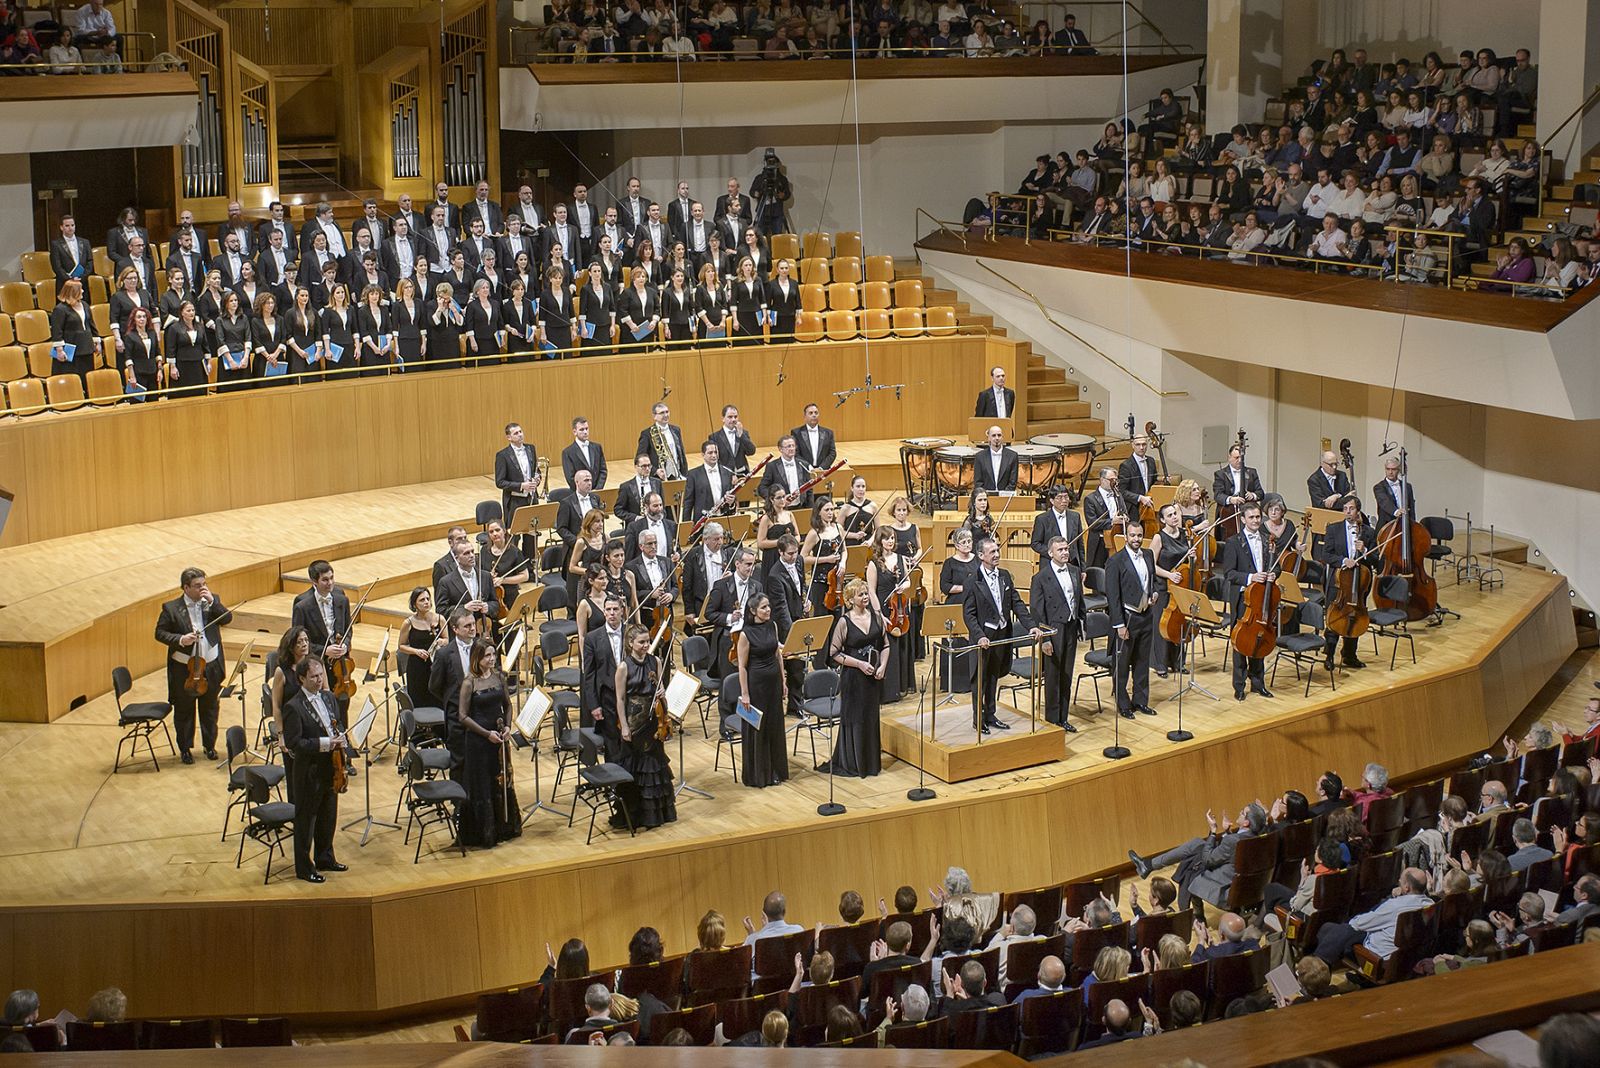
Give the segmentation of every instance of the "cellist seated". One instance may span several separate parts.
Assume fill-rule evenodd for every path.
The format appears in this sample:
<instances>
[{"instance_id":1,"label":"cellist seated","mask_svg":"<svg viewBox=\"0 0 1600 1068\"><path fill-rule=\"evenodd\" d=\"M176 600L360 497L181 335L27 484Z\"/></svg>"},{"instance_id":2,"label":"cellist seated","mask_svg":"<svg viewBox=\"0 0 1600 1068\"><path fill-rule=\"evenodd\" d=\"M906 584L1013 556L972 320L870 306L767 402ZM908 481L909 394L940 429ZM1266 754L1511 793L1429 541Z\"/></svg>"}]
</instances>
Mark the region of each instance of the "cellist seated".
<instances>
[{"instance_id":1,"label":"cellist seated","mask_svg":"<svg viewBox=\"0 0 1600 1068\"><path fill-rule=\"evenodd\" d=\"M1359 581L1358 570L1366 566L1376 543L1376 532L1362 514L1360 498L1349 494L1340 501L1345 518L1343 523L1330 524L1315 556L1325 567L1325 603L1330 613L1325 642L1325 661L1331 672L1335 647L1340 643L1341 633L1332 626L1332 613L1340 595L1341 579L1354 596L1349 610L1364 619L1366 615L1365 594L1371 584L1369 571L1365 583ZM1343 634L1342 664L1347 667L1359 669L1366 665L1356 656L1359 634L1365 627L1345 627L1353 633Z\"/></svg>"}]
</instances>

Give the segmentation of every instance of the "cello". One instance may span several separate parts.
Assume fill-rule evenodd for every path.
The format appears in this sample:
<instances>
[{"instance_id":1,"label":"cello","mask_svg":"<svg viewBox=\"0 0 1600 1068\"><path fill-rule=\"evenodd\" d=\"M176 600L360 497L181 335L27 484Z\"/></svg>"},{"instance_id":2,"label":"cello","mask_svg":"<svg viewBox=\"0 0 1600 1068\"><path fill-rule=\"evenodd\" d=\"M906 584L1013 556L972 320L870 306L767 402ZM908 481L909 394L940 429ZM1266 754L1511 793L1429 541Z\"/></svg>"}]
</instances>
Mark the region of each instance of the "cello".
<instances>
[{"instance_id":1,"label":"cello","mask_svg":"<svg viewBox=\"0 0 1600 1068\"><path fill-rule=\"evenodd\" d=\"M1282 558L1282 554L1266 569L1275 579L1249 583L1241 598L1239 613L1230 637L1235 653L1249 659L1261 659L1274 648L1278 637L1282 590L1275 580Z\"/></svg>"},{"instance_id":2,"label":"cello","mask_svg":"<svg viewBox=\"0 0 1600 1068\"><path fill-rule=\"evenodd\" d=\"M1209 570L1209 564L1202 568L1197 561L1197 555L1209 555L1210 529L1215 523L1202 525L1197 532L1193 518L1184 521L1184 528L1191 543L1190 548L1173 569L1180 579L1175 583L1169 580L1168 589L1174 585L1196 592L1202 589ZM1165 640L1174 645L1182 644L1187 617L1178 606L1176 599L1169 597L1158 622L1159 632Z\"/></svg>"},{"instance_id":3,"label":"cello","mask_svg":"<svg viewBox=\"0 0 1600 1068\"><path fill-rule=\"evenodd\" d=\"M1380 577L1404 577L1407 581L1407 600L1401 601L1378 593L1374 599L1379 607L1405 609L1408 621L1418 621L1434 614L1437 608L1437 584L1425 568L1431 541L1427 529L1414 518L1411 486L1409 482L1407 450L1402 446L1399 451L1401 514L1389 520L1379 531L1379 542L1383 546Z\"/></svg>"}]
</instances>

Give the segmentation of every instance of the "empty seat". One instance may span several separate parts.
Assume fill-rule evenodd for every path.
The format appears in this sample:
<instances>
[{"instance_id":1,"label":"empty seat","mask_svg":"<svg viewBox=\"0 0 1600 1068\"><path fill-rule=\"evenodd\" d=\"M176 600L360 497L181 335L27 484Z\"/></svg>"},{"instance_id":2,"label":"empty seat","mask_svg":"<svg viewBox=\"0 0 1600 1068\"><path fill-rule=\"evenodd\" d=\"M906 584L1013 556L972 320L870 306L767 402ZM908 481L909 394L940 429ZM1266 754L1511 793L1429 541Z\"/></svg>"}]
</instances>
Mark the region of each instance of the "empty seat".
<instances>
[{"instance_id":1,"label":"empty seat","mask_svg":"<svg viewBox=\"0 0 1600 1068\"><path fill-rule=\"evenodd\" d=\"M821 284L804 284L800 286L801 305L802 311L820 313L826 311L828 306L827 292Z\"/></svg>"},{"instance_id":2,"label":"empty seat","mask_svg":"<svg viewBox=\"0 0 1600 1068\"><path fill-rule=\"evenodd\" d=\"M861 268L861 259L857 256L836 256L831 263L831 272L833 281L860 283L863 279Z\"/></svg>"},{"instance_id":3,"label":"empty seat","mask_svg":"<svg viewBox=\"0 0 1600 1068\"><path fill-rule=\"evenodd\" d=\"M108 254L106 246L94 246L92 249L94 274L103 277L110 277L115 267ZM213 250L211 254L215 255L217 250Z\"/></svg>"},{"instance_id":4,"label":"empty seat","mask_svg":"<svg viewBox=\"0 0 1600 1068\"><path fill-rule=\"evenodd\" d=\"M92 324L97 335L108 338L111 334L110 323L109 304L90 304L90 310Z\"/></svg>"},{"instance_id":5,"label":"empty seat","mask_svg":"<svg viewBox=\"0 0 1600 1068\"><path fill-rule=\"evenodd\" d=\"M826 330L828 338L832 340L853 340L857 335L857 317L854 310L830 310L826 317Z\"/></svg>"},{"instance_id":6,"label":"empty seat","mask_svg":"<svg viewBox=\"0 0 1600 1068\"><path fill-rule=\"evenodd\" d=\"M29 372L26 350L19 346L11 345L0 346L0 382L9 382L26 377Z\"/></svg>"},{"instance_id":7,"label":"empty seat","mask_svg":"<svg viewBox=\"0 0 1600 1068\"><path fill-rule=\"evenodd\" d=\"M828 260L821 258L803 258L799 265L801 282L805 284L827 284L830 280L830 266Z\"/></svg>"},{"instance_id":8,"label":"empty seat","mask_svg":"<svg viewBox=\"0 0 1600 1068\"><path fill-rule=\"evenodd\" d=\"M27 360L28 372L35 378L44 379L55 373L53 364L52 351L52 344L48 341L33 342L27 346Z\"/></svg>"},{"instance_id":9,"label":"empty seat","mask_svg":"<svg viewBox=\"0 0 1600 1068\"><path fill-rule=\"evenodd\" d=\"M853 282L833 282L827 288L829 310L847 310L852 311L860 307L860 295L858 286Z\"/></svg>"},{"instance_id":10,"label":"empty seat","mask_svg":"<svg viewBox=\"0 0 1600 1068\"><path fill-rule=\"evenodd\" d=\"M800 241L797 235L789 233L771 235L769 242L769 250L774 261L782 259L795 260L799 258L800 250Z\"/></svg>"},{"instance_id":11,"label":"empty seat","mask_svg":"<svg viewBox=\"0 0 1600 1068\"><path fill-rule=\"evenodd\" d=\"M23 252L21 258L22 279L30 283L35 283L43 281L53 281L54 277L48 252L35 251Z\"/></svg>"},{"instance_id":12,"label":"empty seat","mask_svg":"<svg viewBox=\"0 0 1600 1068\"><path fill-rule=\"evenodd\" d=\"M899 307L921 307L924 299L923 284L920 279L903 279L894 283L894 306Z\"/></svg>"},{"instance_id":13,"label":"empty seat","mask_svg":"<svg viewBox=\"0 0 1600 1068\"><path fill-rule=\"evenodd\" d=\"M822 313L818 311L806 310L798 313L796 318L795 339L803 342L810 342L820 340L824 335L825 325Z\"/></svg>"},{"instance_id":14,"label":"empty seat","mask_svg":"<svg viewBox=\"0 0 1600 1068\"><path fill-rule=\"evenodd\" d=\"M832 246L830 235L825 232L808 232L803 235L801 243L801 255L805 258L811 258L815 257L826 258L831 255Z\"/></svg>"},{"instance_id":15,"label":"empty seat","mask_svg":"<svg viewBox=\"0 0 1600 1068\"><path fill-rule=\"evenodd\" d=\"M13 315L36 307L33 286L27 282L17 281L0 284L0 310Z\"/></svg>"},{"instance_id":16,"label":"empty seat","mask_svg":"<svg viewBox=\"0 0 1600 1068\"><path fill-rule=\"evenodd\" d=\"M876 255L865 258L865 276L868 281L881 281L890 283L894 282L894 258L889 255Z\"/></svg>"},{"instance_id":17,"label":"empty seat","mask_svg":"<svg viewBox=\"0 0 1600 1068\"><path fill-rule=\"evenodd\" d=\"M110 288L105 278L99 275L92 275L87 278L86 297L91 303L108 303ZM165 292L166 284L163 271L158 270L155 293ZM39 306L44 307L46 302L41 301ZM49 305L53 307L53 296Z\"/></svg>"},{"instance_id":18,"label":"empty seat","mask_svg":"<svg viewBox=\"0 0 1600 1068\"><path fill-rule=\"evenodd\" d=\"M45 408L45 397L42 379L34 378L27 378L9 383L7 387L8 406L12 412L23 415L36 414Z\"/></svg>"},{"instance_id":19,"label":"empty seat","mask_svg":"<svg viewBox=\"0 0 1600 1068\"><path fill-rule=\"evenodd\" d=\"M891 292L888 283L882 282L867 282L861 288L862 307L870 309L886 309L891 307Z\"/></svg>"},{"instance_id":20,"label":"empty seat","mask_svg":"<svg viewBox=\"0 0 1600 1068\"><path fill-rule=\"evenodd\" d=\"M87 376L87 396L91 403L101 406L113 404L123 397L123 377L115 369L101 368L89 372Z\"/></svg>"},{"instance_id":21,"label":"empty seat","mask_svg":"<svg viewBox=\"0 0 1600 1068\"><path fill-rule=\"evenodd\" d=\"M861 334L870 339L878 339L887 338L891 334L890 314L888 310L880 308L868 308L860 312L860 322Z\"/></svg>"},{"instance_id":22,"label":"empty seat","mask_svg":"<svg viewBox=\"0 0 1600 1068\"><path fill-rule=\"evenodd\" d=\"M13 326L16 342L27 345L50 340L50 328L48 314L44 311L29 308L13 314Z\"/></svg>"},{"instance_id":23,"label":"empty seat","mask_svg":"<svg viewBox=\"0 0 1600 1068\"><path fill-rule=\"evenodd\" d=\"M71 410L82 406L85 401L83 381L73 374L52 375L45 383L50 406L59 411Z\"/></svg>"},{"instance_id":24,"label":"empty seat","mask_svg":"<svg viewBox=\"0 0 1600 1068\"><path fill-rule=\"evenodd\" d=\"M862 237L860 233L855 231L839 231L834 234L834 257L854 257L859 259L862 255Z\"/></svg>"},{"instance_id":25,"label":"empty seat","mask_svg":"<svg viewBox=\"0 0 1600 1068\"><path fill-rule=\"evenodd\" d=\"M927 333L932 336L947 336L956 333L956 321L954 309L948 306L939 306L926 309L926 325Z\"/></svg>"},{"instance_id":26,"label":"empty seat","mask_svg":"<svg viewBox=\"0 0 1600 1068\"><path fill-rule=\"evenodd\" d=\"M0 345L9 345L15 341L11 316L6 313L0 313Z\"/></svg>"},{"instance_id":27,"label":"empty seat","mask_svg":"<svg viewBox=\"0 0 1600 1068\"><path fill-rule=\"evenodd\" d=\"M902 306L894 308L893 315L893 331L896 336L903 337L914 337L924 334L923 311L920 307L906 307Z\"/></svg>"}]
</instances>

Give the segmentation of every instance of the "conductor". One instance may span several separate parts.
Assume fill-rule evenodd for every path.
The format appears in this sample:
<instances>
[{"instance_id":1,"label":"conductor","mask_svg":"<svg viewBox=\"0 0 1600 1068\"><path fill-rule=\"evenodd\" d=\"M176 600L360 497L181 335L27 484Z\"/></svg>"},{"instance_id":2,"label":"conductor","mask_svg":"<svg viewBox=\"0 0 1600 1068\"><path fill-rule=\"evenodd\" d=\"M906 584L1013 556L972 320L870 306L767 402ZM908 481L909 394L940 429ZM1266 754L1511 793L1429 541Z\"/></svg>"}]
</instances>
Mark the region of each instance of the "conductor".
<instances>
[{"instance_id":1,"label":"conductor","mask_svg":"<svg viewBox=\"0 0 1600 1068\"><path fill-rule=\"evenodd\" d=\"M985 537L978 544L979 567L972 572L972 580L966 588L963 599L963 613L970 638L975 640L982 678L981 691L975 678L973 693L974 729L987 735L992 729L1009 730L1009 726L996 715L996 699L999 679L1010 671L1014 647L1007 641L1027 629L1035 638L1043 635L1017 591L1010 572L999 567L999 547L994 539Z\"/></svg>"}]
</instances>

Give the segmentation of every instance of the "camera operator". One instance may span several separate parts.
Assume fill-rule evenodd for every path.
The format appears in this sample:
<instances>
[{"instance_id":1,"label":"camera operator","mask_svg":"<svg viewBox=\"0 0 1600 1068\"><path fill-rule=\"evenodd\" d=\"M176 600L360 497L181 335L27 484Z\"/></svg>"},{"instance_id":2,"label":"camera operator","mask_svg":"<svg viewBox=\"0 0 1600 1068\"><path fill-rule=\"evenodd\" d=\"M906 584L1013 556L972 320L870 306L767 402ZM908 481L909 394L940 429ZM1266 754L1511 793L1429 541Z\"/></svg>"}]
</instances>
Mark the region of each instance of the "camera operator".
<instances>
[{"instance_id":1,"label":"camera operator","mask_svg":"<svg viewBox=\"0 0 1600 1068\"><path fill-rule=\"evenodd\" d=\"M765 236L788 232L785 217L787 203L792 197L792 186L782 170L782 165L774 149L769 148L765 151L763 168L752 182L751 193L755 202L753 217L760 232Z\"/></svg>"}]
</instances>

